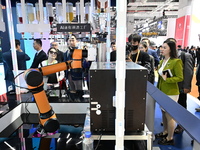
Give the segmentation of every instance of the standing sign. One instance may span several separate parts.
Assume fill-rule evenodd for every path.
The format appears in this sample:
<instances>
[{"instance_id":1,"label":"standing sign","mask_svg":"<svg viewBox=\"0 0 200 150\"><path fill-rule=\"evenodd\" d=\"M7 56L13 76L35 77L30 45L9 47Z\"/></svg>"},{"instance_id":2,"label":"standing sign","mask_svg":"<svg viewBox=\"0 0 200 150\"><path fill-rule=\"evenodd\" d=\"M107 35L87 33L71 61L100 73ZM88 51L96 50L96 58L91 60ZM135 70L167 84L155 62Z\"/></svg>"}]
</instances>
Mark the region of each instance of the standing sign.
<instances>
[{"instance_id":1,"label":"standing sign","mask_svg":"<svg viewBox=\"0 0 200 150\"><path fill-rule=\"evenodd\" d=\"M77 24L68 23L64 24L57 24L57 32L89 32L91 31L91 27L90 24L86 23L79 23Z\"/></svg>"}]
</instances>

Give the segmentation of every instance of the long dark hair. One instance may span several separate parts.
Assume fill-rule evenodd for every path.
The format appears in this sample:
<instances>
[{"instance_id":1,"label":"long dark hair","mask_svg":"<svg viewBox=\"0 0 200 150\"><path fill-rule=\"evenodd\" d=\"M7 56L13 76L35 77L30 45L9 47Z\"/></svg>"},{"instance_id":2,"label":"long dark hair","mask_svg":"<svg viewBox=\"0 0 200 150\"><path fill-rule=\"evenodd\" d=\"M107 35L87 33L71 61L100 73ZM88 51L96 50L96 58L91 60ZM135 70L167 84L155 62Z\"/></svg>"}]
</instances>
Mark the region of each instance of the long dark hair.
<instances>
[{"instance_id":1,"label":"long dark hair","mask_svg":"<svg viewBox=\"0 0 200 150\"><path fill-rule=\"evenodd\" d=\"M172 41L168 40L164 41L164 43L165 43L169 46L170 50L170 57L173 58L177 58L177 52L176 47L176 43Z\"/></svg>"}]
</instances>

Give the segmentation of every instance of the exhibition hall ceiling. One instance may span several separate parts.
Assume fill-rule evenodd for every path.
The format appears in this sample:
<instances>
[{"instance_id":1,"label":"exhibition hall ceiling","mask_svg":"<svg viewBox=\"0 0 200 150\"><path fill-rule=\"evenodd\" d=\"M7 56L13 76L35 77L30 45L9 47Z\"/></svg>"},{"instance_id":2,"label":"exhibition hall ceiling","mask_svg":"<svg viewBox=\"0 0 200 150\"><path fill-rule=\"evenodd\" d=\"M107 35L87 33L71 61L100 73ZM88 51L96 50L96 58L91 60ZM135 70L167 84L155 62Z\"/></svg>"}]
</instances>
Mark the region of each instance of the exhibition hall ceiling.
<instances>
[{"instance_id":1,"label":"exhibition hall ceiling","mask_svg":"<svg viewBox=\"0 0 200 150\"><path fill-rule=\"evenodd\" d=\"M149 22L151 22L156 19L160 18L164 15L166 15L168 19L169 18L176 18L178 17L179 1L180 0L127 0L127 24L133 26L135 28L142 25L143 24ZM115 11L116 4L116 0L111 0L111 8L113 8L112 11ZM53 2L51 3L55 4L55 2L60 1L60 2L63 0L43 0L44 4L48 1L49 2ZM12 6L14 7L17 1L20 2L20 0L11 0ZM25 2L29 2L34 3L38 2L38 0L25 0ZM71 2L75 4L78 0L66 0L67 2ZM90 0L84 0L85 3L88 2L92 1ZM5 0L1 0L3 5L4 3L5 5ZM112 16L114 13L110 15Z\"/></svg>"},{"instance_id":2,"label":"exhibition hall ceiling","mask_svg":"<svg viewBox=\"0 0 200 150\"><path fill-rule=\"evenodd\" d=\"M127 9L127 14L128 18L127 19L130 24L131 21L134 25L135 26L139 26L148 22L152 22L152 21L162 17L163 17L164 14L167 18L176 18L178 17L179 1L180 0L129 0L128 6Z\"/></svg>"},{"instance_id":3,"label":"exhibition hall ceiling","mask_svg":"<svg viewBox=\"0 0 200 150\"><path fill-rule=\"evenodd\" d=\"M163 10L165 10L167 15L173 15L177 12L179 4L179 0L127 0L128 4L127 13L129 16L130 14L137 18L137 19L150 17L159 16L159 13L162 13ZM58 1L63 1L61 0L43 0L44 3L48 1L48 2L52 2L54 4ZM20 2L20 0L11 0L12 7L13 6L15 6L16 2ZM114 7L116 6L116 0L111 0L111 6ZM29 2L34 3L38 2L38 0L25 0L25 2ZM75 4L78 0L66 0L67 2L71 2ZM5 0L1 0L3 5L4 3L5 5ZM84 2L88 2L91 0L84 0Z\"/></svg>"},{"instance_id":4,"label":"exhibition hall ceiling","mask_svg":"<svg viewBox=\"0 0 200 150\"><path fill-rule=\"evenodd\" d=\"M163 12L165 9L165 14L168 15L177 15L177 13L179 6L179 1L177 0L130 0L128 4L127 13L129 15L133 16L133 17L138 19L152 17L159 17Z\"/></svg>"}]
</instances>

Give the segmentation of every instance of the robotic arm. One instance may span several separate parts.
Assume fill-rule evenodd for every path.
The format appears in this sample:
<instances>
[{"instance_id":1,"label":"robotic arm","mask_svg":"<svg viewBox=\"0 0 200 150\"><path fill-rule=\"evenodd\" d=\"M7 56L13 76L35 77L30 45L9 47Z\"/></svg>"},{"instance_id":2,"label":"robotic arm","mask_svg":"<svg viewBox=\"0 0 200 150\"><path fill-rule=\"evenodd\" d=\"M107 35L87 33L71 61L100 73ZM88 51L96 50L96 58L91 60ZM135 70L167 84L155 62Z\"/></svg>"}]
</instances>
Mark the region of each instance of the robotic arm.
<instances>
[{"instance_id":1,"label":"robotic arm","mask_svg":"<svg viewBox=\"0 0 200 150\"><path fill-rule=\"evenodd\" d=\"M29 69L25 71L24 76L26 82L28 86L28 88L32 93L35 99L36 104L39 111L39 120L40 118L39 124L40 126L37 131L37 135L40 136L44 134L45 133L52 133L59 129L59 122L54 111L53 110L50 105L45 92L43 88L44 83L43 80L43 76L44 76L61 71L69 69L75 69L82 68L82 57L87 57L87 50L75 49L76 50L71 50L72 58L72 60L70 61L60 63L42 67L41 68L33 69Z\"/></svg>"}]
</instances>

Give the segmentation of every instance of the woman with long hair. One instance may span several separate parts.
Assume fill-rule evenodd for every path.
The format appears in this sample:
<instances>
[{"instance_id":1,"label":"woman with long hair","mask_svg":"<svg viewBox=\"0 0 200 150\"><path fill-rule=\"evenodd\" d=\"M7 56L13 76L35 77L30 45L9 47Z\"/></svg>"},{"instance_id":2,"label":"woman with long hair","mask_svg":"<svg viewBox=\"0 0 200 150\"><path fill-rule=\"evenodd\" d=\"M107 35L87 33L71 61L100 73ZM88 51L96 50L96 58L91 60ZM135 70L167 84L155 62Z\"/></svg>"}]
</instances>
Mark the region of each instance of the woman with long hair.
<instances>
[{"instance_id":1,"label":"woman with long hair","mask_svg":"<svg viewBox=\"0 0 200 150\"><path fill-rule=\"evenodd\" d=\"M52 89L60 86L59 81L63 80L65 78L65 74L64 71L59 71L61 72L57 72L46 76L44 79L45 84L47 84L47 88L46 86L47 89ZM51 47L48 51L47 53L48 57L48 59L41 62L40 66L42 67L45 66L56 64L59 62L56 60L58 52L56 48ZM55 95L57 95L56 93Z\"/></svg>"},{"instance_id":2,"label":"woman with long hair","mask_svg":"<svg viewBox=\"0 0 200 150\"><path fill-rule=\"evenodd\" d=\"M158 68L158 72L159 76L158 83L157 87L164 93L170 97L173 100L177 102L178 100L179 95L179 91L178 82L181 82L183 79L183 70L182 63L181 59L178 59L177 56L176 43L172 41L168 40L165 40L162 46L161 53L164 57L164 59L160 61L160 64ZM159 133L155 135L156 138L160 138L162 139L158 141L158 144L165 145L174 145L173 135L174 135L175 126L175 122L173 118L162 108L161 109L162 113L163 127L164 128L163 132ZM166 72L164 71L169 70Z\"/></svg>"}]
</instances>

